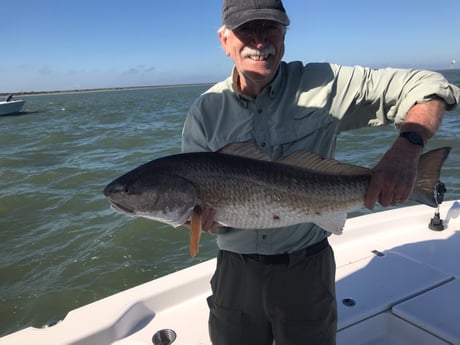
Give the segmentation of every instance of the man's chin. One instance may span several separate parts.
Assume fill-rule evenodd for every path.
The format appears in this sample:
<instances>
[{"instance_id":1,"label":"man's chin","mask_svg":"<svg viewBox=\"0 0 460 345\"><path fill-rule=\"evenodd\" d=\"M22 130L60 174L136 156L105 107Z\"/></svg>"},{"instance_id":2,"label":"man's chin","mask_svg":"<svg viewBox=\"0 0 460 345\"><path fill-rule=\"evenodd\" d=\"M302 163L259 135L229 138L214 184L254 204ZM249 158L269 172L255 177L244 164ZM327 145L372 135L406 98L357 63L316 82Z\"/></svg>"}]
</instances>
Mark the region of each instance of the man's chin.
<instances>
[{"instance_id":1,"label":"man's chin","mask_svg":"<svg viewBox=\"0 0 460 345\"><path fill-rule=\"evenodd\" d=\"M273 60L269 58L267 59L260 60L248 58L245 58L244 62L247 67L248 65L248 68L257 69L266 69L271 68L269 67L273 65Z\"/></svg>"},{"instance_id":2,"label":"man's chin","mask_svg":"<svg viewBox=\"0 0 460 345\"><path fill-rule=\"evenodd\" d=\"M273 79L275 74L267 71L262 73L263 72L255 71L245 71L244 76L245 74L245 79L248 81L252 81L252 83L255 83L262 87L263 87L269 84Z\"/></svg>"}]
</instances>

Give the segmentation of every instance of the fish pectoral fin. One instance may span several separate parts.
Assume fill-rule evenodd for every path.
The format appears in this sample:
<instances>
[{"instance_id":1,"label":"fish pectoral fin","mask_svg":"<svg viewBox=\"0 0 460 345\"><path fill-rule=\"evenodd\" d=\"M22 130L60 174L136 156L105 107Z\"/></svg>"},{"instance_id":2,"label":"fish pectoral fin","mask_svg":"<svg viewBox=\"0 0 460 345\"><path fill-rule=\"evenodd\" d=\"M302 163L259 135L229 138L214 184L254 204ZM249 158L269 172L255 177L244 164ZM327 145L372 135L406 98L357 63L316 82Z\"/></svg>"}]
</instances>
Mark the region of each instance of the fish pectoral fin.
<instances>
[{"instance_id":1,"label":"fish pectoral fin","mask_svg":"<svg viewBox=\"0 0 460 345\"><path fill-rule=\"evenodd\" d=\"M335 234L338 235L342 234L345 223L347 218L347 214L345 213L340 212L338 213L333 213L317 219L315 219L314 223L319 226L323 229L327 231Z\"/></svg>"},{"instance_id":2,"label":"fish pectoral fin","mask_svg":"<svg viewBox=\"0 0 460 345\"><path fill-rule=\"evenodd\" d=\"M201 227L201 214L194 209L192 212L191 219L190 241L190 256L195 257L199 250L199 243L200 241L202 228Z\"/></svg>"}]
</instances>

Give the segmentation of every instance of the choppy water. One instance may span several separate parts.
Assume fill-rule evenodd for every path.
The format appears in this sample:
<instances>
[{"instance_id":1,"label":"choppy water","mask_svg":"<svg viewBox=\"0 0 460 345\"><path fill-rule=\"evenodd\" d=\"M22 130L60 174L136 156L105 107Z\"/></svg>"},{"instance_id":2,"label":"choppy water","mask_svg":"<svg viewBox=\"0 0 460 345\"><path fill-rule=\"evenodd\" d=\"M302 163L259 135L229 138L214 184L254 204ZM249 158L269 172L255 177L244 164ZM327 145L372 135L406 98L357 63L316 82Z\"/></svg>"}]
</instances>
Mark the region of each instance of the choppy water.
<instances>
[{"instance_id":1,"label":"choppy water","mask_svg":"<svg viewBox=\"0 0 460 345\"><path fill-rule=\"evenodd\" d=\"M175 229L149 220L129 218L113 213L101 192L105 184L122 173L146 161L164 155L178 152L180 148L180 135L184 118L190 104L206 86L51 95L27 97L23 116L0 116L0 336L30 325L38 327L51 320L63 319L70 310L114 293L210 258L217 252L213 236L203 235L199 257L192 259L188 253L188 232L184 229ZM368 128L343 134L338 143L337 158L366 166L373 166L397 135L392 126L376 129ZM453 150L443 170L443 180L448 188L447 199L460 198L460 146L458 140L460 129L460 109L446 115L441 129L428 147L452 146ZM446 78L460 85L460 70L445 72Z\"/></svg>"}]
</instances>

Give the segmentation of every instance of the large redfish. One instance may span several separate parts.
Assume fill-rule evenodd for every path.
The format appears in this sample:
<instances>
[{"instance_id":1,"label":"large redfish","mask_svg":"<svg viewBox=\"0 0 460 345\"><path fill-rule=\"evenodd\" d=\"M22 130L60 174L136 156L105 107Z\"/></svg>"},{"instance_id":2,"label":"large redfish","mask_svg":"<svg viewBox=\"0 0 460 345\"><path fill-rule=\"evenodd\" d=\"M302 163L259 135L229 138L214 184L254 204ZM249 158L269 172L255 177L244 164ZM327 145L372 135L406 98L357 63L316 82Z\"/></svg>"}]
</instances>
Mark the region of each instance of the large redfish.
<instances>
[{"instance_id":1,"label":"large redfish","mask_svg":"<svg viewBox=\"0 0 460 345\"><path fill-rule=\"evenodd\" d=\"M200 226L199 214L202 207L206 205L216 210L215 221L226 226L243 229L277 228L302 223L311 222L332 233L341 233L346 220L346 213L364 207L364 199L372 174L370 169L320 157L315 154L299 151L275 162L269 160L254 143L230 144L220 152L202 152L177 154L153 160L134 169L111 182L104 188L104 194L116 210L127 215L145 217L177 227L192 219L191 255L195 255L198 249ZM416 184L410 199L435 207L442 201L442 185L439 180L441 168L451 149L447 147L427 152L420 157Z\"/></svg>"}]
</instances>

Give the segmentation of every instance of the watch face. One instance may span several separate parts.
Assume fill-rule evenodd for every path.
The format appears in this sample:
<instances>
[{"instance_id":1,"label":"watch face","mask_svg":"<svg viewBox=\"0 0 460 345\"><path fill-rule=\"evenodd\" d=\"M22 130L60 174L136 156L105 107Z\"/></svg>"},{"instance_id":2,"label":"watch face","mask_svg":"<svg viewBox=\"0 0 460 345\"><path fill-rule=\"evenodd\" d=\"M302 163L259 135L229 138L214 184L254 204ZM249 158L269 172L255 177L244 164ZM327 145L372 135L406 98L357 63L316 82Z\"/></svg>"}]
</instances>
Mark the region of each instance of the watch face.
<instances>
[{"instance_id":1,"label":"watch face","mask_svg":"<svg viewBox=\"0 0 460 345\"><path fill-rule=\"evenodd\" d=\"M408 137L411 142L418 145L423 145L423 142L421 138L418 134L411 132L410 134L409 132L409 137Z\"/></svg>"},{"instance_id":2,"label":"watch face","mask_svg":"<svg viewBox=\"0 0 460 345\"><path fill-rule=\"evenodd\" d=\"M400 135L408 139L408 141L416 145L422 146L423 148L424 144L423 140L420 135L414 132L403 132L405 133L401 133Z\"/></svg>"}]
</instances>

